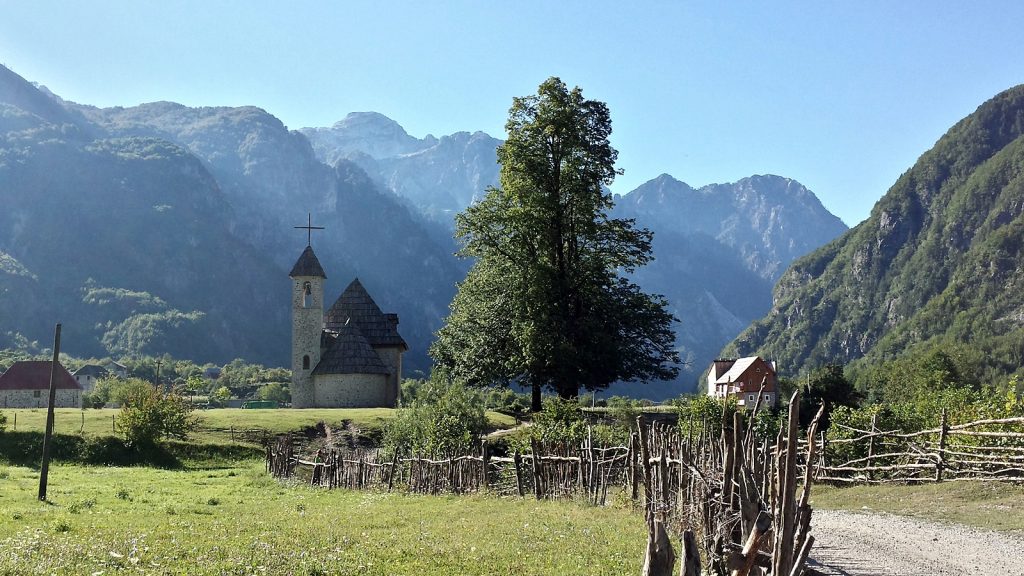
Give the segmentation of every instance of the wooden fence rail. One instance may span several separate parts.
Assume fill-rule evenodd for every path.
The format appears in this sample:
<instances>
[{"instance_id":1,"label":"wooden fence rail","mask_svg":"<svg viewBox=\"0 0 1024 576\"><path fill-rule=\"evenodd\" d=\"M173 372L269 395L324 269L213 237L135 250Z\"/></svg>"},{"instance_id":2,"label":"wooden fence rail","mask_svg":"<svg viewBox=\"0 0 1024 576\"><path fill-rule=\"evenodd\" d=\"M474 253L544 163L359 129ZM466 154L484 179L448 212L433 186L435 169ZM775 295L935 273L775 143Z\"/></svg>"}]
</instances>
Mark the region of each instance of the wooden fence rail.
<instances>
[{"instance_id":1,"label":"wooden fence rail","mask_svg":"<svg viewBox=\"0 0 1024 576\"><path fill-rule=\"evenodd\" d=\"M820 481L842 483L871 483L961 480L996 480L1024 482L1024 418L985 419L949 426L945 410L941 416L940 427L910 432L877 429L877 417L872 419L870 429L866 430L835 424L838 433L849 437L828 438L824 442L823 459L819 461L815 479Z\"/></svg>"}]
</instances>

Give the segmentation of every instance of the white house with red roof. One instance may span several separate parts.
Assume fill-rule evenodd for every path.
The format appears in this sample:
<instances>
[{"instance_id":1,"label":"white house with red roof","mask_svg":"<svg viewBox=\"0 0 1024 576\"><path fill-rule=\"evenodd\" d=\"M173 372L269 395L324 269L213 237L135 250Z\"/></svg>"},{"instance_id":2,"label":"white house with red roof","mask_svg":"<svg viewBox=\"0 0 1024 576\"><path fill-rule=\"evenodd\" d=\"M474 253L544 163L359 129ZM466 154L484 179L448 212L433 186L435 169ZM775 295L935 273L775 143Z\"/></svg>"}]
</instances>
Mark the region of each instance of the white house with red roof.
<instances>
[{"instance_id":1,"label":"white house with red roof","mask_svg":"<svg viewBox=\"0 0 1024 576\"><path fill-rule=\"evenodd\" d=\"M51 365L51 361L21 361L14 364L0 376L0 408L40 408L48 406ZM54 407L71 408L81 408L83 389L69 372L58 363L54 376L56 392Z\"/></svg>"},{"instance_id":2,"label":"white house with red roof","mask_svg":"<svg viewBox=\"0 0 1024 576\"><path fill-rule=\"evenodd\" d=\"M707 375L707 395L722 399L732 396L736 398L738 407L751 410L758 401L758 395L762 396L760 400L761 407L774 407L778 400L776 367L774 362L769 362L757 356L734 359L716 359L712 364Z\"/></svg>"}]
</instances>

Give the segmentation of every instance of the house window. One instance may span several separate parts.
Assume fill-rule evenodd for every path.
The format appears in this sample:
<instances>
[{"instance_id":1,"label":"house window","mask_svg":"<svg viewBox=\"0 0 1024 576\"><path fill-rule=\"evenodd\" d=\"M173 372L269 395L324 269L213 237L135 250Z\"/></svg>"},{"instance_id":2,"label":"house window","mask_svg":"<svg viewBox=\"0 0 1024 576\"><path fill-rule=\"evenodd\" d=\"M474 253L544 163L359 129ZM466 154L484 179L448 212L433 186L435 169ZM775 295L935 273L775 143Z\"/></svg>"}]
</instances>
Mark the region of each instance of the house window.
<instances>
[{"instance_id":1,"label":"house window","mask_svg":"<svg viewBox=\"0 0 1024 576\"><path fill-rule=\"evenodd\" d=\"M751 403L755 401L755 395L748 395L748 402L752 402Z\"/></svg>"},{"instance_id":2,"label":"house window","mask_svg":"<svg viewBox=\"0 0 1024 576\"><path fill-rule=\"evenodd\" d=\"M41 396L41 392L40 390L36 390L33 392L33 396L36 398L42 397Z\"/></svg>"},{"instance_id":3,"label":"house window","mask_svg":"<svg viewBox=\"0 0 1024 576\"><path fill-rule=\"evenodd\" d=\"M770 401L770 395L766 395L765 394L764 399L766 402Z\"/></svg>"},{"instance_id":4,"label":"house window","mask_svg":"<svg viewBox=\"0 0 1024 576\"><path fill-rule=\"evenodd\" d=\"M310 366L310 357L307 355L303 355L302 367L304 370L308 370Z\"/></svg>"},{"instance_id":5,"label":"house window","mask_svg":"<svg viewBox=\"0 0 1024 576\"><path fill-rule=\"evenodd\" d=\"M309 308L312 304L312 300L311 285L308 281L304 283L303 290L303 308Z\"/></svg>"}]
</instances>

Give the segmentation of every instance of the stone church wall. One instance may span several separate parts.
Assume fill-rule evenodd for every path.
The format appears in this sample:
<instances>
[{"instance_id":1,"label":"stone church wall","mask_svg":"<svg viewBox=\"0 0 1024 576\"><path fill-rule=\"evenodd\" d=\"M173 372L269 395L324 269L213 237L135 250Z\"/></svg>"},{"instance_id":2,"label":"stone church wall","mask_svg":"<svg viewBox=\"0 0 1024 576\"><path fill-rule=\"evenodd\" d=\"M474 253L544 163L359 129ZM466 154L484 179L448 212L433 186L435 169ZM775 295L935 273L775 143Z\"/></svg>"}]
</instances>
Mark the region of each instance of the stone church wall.
<instances>
[{"instance_id":1,"label":"stone church wall","mask_svg":"<svg viewBox=\"0 0 1024 576\"><path fill-rule=\"evenodd\" d=\"M398 347L376 347L375 350L381 358L382 361L391 373L388 378L388 404L393 406L397 404L398 395L399 395L402 370L402 350Z\"/></svg>"},{"instance_id":2,"label":"stone church wall","mask_svg":"<svg viewBox=\"0 0 1024 576\"><path fill-rule=\"evenodd\" d=\"M395 401L389 393L387 375L381 374L332 374L314 376L314 407L395 407Z\"/></svg>"}]
</instances>

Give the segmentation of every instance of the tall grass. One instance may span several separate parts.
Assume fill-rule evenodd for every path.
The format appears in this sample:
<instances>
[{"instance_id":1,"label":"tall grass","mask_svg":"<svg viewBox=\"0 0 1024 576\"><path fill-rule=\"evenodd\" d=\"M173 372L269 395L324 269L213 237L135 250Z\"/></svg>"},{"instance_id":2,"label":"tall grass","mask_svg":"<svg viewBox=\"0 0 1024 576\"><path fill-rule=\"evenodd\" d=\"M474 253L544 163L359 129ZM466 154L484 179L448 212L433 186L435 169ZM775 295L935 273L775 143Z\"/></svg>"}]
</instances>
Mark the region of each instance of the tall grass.
<instances>
[{"instance_id":1,"label":"tall grass","mask_svg":"<svg viewBox=\"0 0 1024 576\"><path fill-rule=\"evenodd\" d=\"M214 471L172 471L144 468L57 466L50 470L49 503L35 500L37 473L25 467L0 467L0 571L19 574L86 574L125 571L163 574L431 574L464 576L478 574L620 574L638 571L646 536L642 516L625 509L588 507L577 503L483 496L435 497L370 492L328 491L277 483L266 476L258 462Z\"/></svg>"}]
</instances>

